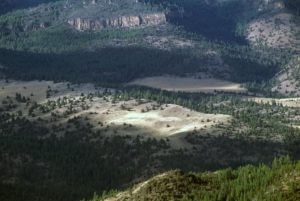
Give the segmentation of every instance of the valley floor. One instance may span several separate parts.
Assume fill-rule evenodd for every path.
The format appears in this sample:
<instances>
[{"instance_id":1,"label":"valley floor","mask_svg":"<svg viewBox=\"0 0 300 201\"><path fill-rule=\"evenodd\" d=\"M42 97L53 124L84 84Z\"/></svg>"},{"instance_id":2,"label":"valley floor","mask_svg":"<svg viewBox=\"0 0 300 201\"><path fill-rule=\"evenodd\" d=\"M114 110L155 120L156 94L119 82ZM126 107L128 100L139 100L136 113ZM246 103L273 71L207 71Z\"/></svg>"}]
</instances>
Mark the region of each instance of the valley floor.
<instances>
[{"instance_id":1,"label":"valley floor","mask_svg":"<svg viewBox=\"0 0 300 201\"><path fill-rule=\"evenodd\" d=\"M244 90L239 84L210 79L201 80L189 78L154 77L156 78L146 78L138 83L144 84L148 81L166 90L129 86L119 89L100 88L90 84L55 83L47 81L33 81L27 82L10 80L0 81L0 151L5 154L0 157L0 169L3 173L0 184L0 198L2 193L9 200L16 200L14 195L24 195L28 201L34 195L45 191L44 186L48 187L44 197L46 201L56 196L62 198L76 189L76 194L70 194L67 200L89 197L95 191L100 192L113 189L119 189L144 180L158 173L178 168L187 171L214 170L225 167L237 167L244 164L270 163L276 157L290 154L297 158L299 153L298 141L300 109L297 99L282 99L250 98L238 93L226 94L216 93L215 90ZM148 184L144 183L133 190L139 195ZM27 192L27 188L33 189L32 194ZM31 173L38 169L36 176ZM73 188L67 188L70 182ZM83 182L87 189L82 189ZM163 88L160 82L164 82Z\"/></svg>"}]
</instances>

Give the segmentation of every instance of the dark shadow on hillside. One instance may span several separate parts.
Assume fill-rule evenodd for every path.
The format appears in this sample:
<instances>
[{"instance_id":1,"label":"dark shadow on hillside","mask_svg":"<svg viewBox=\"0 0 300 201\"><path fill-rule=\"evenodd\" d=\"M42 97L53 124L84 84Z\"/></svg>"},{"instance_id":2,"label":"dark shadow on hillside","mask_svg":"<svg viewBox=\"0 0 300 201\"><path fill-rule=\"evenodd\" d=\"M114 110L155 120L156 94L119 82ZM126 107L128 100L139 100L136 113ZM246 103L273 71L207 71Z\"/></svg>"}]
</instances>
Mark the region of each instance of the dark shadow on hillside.
<instances>
[{"instance_id":1,"label":"dark shadow on hillside","mask_svg":"<svg viewBox=\"0 0 300 201\"><path fill-rule=\"evenodd\" d=\"M5 67L0 70L8 79L25 80L52 80L57 82L64 81L69 81L75 83L85 83L89 82L104 85L113 86L130 81L137 78L166 74L177 75L184 75L185 73L208 72L218 77L220 73L206 67L214 60L209 56L200 58L185 50L168 51L138 47L108 47L93 51L81 51L68 53L54 54L48 53L46 54L6 50L0 48L0 64ZM234 71L231 79L235 81L246 82L267 80L275 75L277 69L272 66L266 66L240 59L231 59L229 64Z\"/></svg>"},{"instance_id":2,"label":"dark shadow on hillside","mask_svg":"<svg viewBox=\"0 0 300 201\"><path fill-rule=\"evenodd\" d=\"M290 155L297 159L300 159L300 148L295 146L292 148L285 144L277 142L272 142L265 140L258 140L247 138L230 137L222 136L216 136L212 135L194 136L191 135L185 138L188 142L193 143L194 149L192 154L185 154L181 151L174 151L172 155L167 156L163 159L165 167L169 167L166 169L171 169L178 168L187 171L196 171L217 170L221 168L229 168L227 167L235 168L242 165L251 164L257 165L260 163L270 164L275 157L279 157L283 155Z\"/></svg>"},{"instance_id":3,"label":"dark shadow on hillside","mask_svg":"<svg viewBox=\"0 0 300 201\"><path fill-rule=\"evenodd\" d=\"M296 15L300 16L300 1L298 0L286 0L285 4L287 8L288 8L295 12Z\"/></svg>"},{"instance_id":4,"label":"dark shadow on hillside","mask_svg":"<svg viewBox=\"0 0 300 201\"><path fill-rule=\"evenodd\" d=\"M237 35L236 33L237 23L240 19L244 12L244 3L240 1L232 1L224 2L220 4L215 3L214 4L212 0L209 5L204 1L187 0L183 1L175 1L175 2L167 0L151 0L149 1L158 4L165 4L169 9L171 4L171 10L171 15L167 18L171 23L182 26L187 31L199 34L211 40L216 40L229 42L233 42L241 44L248 44L245 38ZM179 8L179 15L178 12L178 6Z\"/></svg>"}]
</instances>

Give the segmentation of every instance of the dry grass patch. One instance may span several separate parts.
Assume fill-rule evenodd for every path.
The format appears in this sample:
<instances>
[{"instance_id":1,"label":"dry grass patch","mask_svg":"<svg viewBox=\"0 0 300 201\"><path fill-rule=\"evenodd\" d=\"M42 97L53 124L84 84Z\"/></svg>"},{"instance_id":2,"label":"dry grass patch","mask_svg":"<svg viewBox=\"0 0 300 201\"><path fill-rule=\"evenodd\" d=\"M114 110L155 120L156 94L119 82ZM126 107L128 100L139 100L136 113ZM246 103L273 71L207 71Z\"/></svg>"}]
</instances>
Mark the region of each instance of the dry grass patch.
<instances>
[{"instance_id":1,"label":"dry grass patch","mask_svg":"<svg viewBox=\"0 0 300 201\"><path fill-rule=\"evenodd\" d=\"M14 98L17 92L18 93L27 98L30 98L31 101L35 101L38 103L42 103L48 100L55 99L59 97L77 97L83 94L95 93L96 91L100 91L95 89L94 85L90 84L86 84L72 85L68 83L64 82L59 83L55 83L51 81L20 81L10 80L6 81L4 80L0 80L0 101L2 101L8 97ZM47 96L47 90L49 94Z\"/></svg>"},{"instance_id":2,"label":"dry grass patch","mask_svg":"<svg viewBox=\"0 0 300 201\"><path fill-rule=\"evenodd\" d=\"M172 104L158 106L155 102L151 102L139 104L135 100L127 101L122 101L117 103L113 103L105 101L101 98L94 98L91 108L78 114L74 114L74 116L80 115L87 116L91 113L95 113L90 118L90 122L94 125L96 129L107 129L106 135L129 135L134 136L141 135L158 138L169 138L171 145L175 148L187 148L191 145L185 141L184 138L190 132L211 128L221 123L225 125L229 123L232 118L230 115L216 114L208 114L192 111L184 107Z\"/></svg>"},{"instance_id":3,"label":"dry grass patch","mask_svg":"<svg viewBox=\"0 0 300 201\"><path fill-rule=\"evenodd\" d=\"M160 76L156 76L158 77L149 77L135 80L135 81L129 83L129 85L137 85L150 87L170 91L194 92L205 92L210 93L215 91L238 92L246 92L247 90L241 86L241 84L231 82L222 80L205 78L207 79L200 79L180 77Z\"/></svg>"}]
</instances>

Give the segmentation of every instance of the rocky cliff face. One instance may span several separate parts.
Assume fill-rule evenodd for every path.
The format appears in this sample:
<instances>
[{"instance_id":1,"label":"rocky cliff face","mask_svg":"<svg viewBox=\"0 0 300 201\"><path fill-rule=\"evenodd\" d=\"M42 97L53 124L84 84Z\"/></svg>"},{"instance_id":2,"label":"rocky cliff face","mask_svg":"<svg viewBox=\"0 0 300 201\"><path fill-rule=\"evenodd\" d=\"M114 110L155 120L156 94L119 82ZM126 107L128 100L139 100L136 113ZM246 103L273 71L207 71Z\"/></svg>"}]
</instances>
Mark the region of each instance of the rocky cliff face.
<instances>
[{"instance_id":1,"label":"rocky cliff face","mask_svg":"<svg viewBox=\"0 0 300 201\"><path fill-rule=\"evenodd\" d=\"M80 31L93 31L100 30L104 28L131 28L141 26L149 26L162 24L166 23L166 15L163 13L152 13L150 14L145 14L133 16L122 16L114 18L102 19L84 19L79 17L74 19L69 19L68 22L71 26Z\"/></svg>"}]
</instances>

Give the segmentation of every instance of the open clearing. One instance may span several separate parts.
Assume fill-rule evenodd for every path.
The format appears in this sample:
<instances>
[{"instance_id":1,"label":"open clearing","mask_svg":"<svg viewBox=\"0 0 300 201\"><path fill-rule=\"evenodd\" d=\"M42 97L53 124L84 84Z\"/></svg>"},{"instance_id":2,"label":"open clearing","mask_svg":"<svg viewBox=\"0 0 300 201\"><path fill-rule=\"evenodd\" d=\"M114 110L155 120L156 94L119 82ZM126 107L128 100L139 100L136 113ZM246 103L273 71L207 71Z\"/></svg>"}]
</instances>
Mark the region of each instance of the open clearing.
<instances>
[{"instance_id":1,"label":"open clearing","mask_svg":"<svg viewBox=\"0 0 300 201\"><path fill-rule=\"evenodd\" d=\"M198 79L192 78L176 77L162 76L158 76L156 77L149 77L135 80L135 81L129 83L129 85L137 85L150 87L170 91L194 92L204 92L209 93L217 91L234 92L245 92L248 90L241 86L241 84L215 79Z\"/></svg>"},{"instance_id":2,"label":"open clearing","mask_svg":"<svg viewBox=\"0 0 300 201\"><path fill-rule=\"evenodd\" d=\"M1 100L7 97L7 96L14 97L15 97L16 93L19 93L26 97L33 97L30 99L32 99L39 102L40 101L44 100L46 97L46 92L48 88L48 86L53 86L53 82L49 82L43 81L42 82L36 81L25 82L17 81L10 81L6 82L4 81L0 81L0 98Z\"/></svg>"},{"instance_id":3,"label":"open clearing","mask_svg":"<svg viewBox=\"0 0 300 201\"><path fill-rule=\"evenodd\" d=\"M0 80L0 102L8 96L15 97L16 93L20 93L23 96L28 97L32 100L38 102L38 103L46 101L47 97L47 89L52 97L69 96L78 96L82 93L88 94L89 93L93 93L97 90L95 88L92 84L70 85L67 83L55 83L51 81L21 81L7 80L9 81Z\"/></svg>"},{"instance_id":4,"label":"open clearing","mask_svg":"<svg viewBox=\"0 0 300 201\"><path fill-rule=\"evenodd\" d=\"M147 130L152 130L156 132L152 133L157 136L163 136L168 137L177 134L210 127L219 123L224 123L230 120L230 116L226 115L216 114L208 114L196 112L180 106L171 104L165 105L160 106L155 109L151 109L156 103L146 103L138 105L137 106L136 101L128 101L126 102L121 102L114 106L110 106L109 112L105 116L104 120L108 123L118 125L129 124L143 128ZM132 109L128 110L121 110L122 105ZM101 109L108 109L105 107ZM147 107L149 109L147 112Z\"/></svg>"},{"instance_id":5,"label":"open clearing","mask_svg":"<svg viewBox=\"0 0 300 201\"><path fill-rule=\"evenodd\" d=\"M34 116L28 118L33 119L42 118L50 128L54 125L64 125L70 129L74 128L67 123L71 119L79 117L79 121L83 124L89 123L95 131L99 130L104 136L121 135L152 137L159 139L168 138L173 148L190 148L191 146L184 138L187 134L194 133L207 133L217 129L216 125L227 125L232 119L231 115L215 114L207 114L198 112L173 104L167 104L159 105L158 103L145 100L112 101L112 95L104 95L100 97L95 96L91 98L86 98L87 94L99 93L103 92L103 89L96 89L93 85L85 84L68 86L68 83L57 83L41 81L23 82L12 81L6 82L2 81L0 84L1 88L0 95L0 99L5 100L9 96L12 101L18 106L9 112L22 111L23 115L29 115L28 111L29 107L24 103L19 103L15 101L15 94L19 93L32 101L35 101L48 108L49 101L57 101L60 99L66 99L67 104L53 109L45 113L41 112L36 112ZM74 110L71 114L65 115L72 101ZM59 136L63 136L65 132L55 132ZM51 95L46 97L48 89L51 89Z\"/></svg>"},{"instance_id":6,"label":"open clearing","mask_svg":"<svg viewBox=\"0 0 300 201\"><path fill-rule=\"evenodd\" d=\"M135 136L140 135L147 137L164 138L168 138L173 148L186 148L190 145L183 139L187 134L193 132L198 132L201 130L210 130L215 126L219 124L227 125L231 121L232 117L228 115L216 114L208 114L192 111L191 110L178 105L170 104L158 105L154 102L137 103L137 100L123 101L114 104L109 101L106 101L101 98L94 98L92 108L80 113L81 116L87 116L92 113L94 114L90 117L90 121L95 127L95 129L109 128L106 133L106 135L114 135L114 134ZM102 125L98 125L100 121Z\"/></svg>"}]
</instances>

